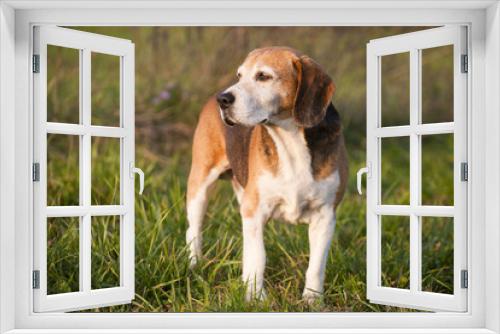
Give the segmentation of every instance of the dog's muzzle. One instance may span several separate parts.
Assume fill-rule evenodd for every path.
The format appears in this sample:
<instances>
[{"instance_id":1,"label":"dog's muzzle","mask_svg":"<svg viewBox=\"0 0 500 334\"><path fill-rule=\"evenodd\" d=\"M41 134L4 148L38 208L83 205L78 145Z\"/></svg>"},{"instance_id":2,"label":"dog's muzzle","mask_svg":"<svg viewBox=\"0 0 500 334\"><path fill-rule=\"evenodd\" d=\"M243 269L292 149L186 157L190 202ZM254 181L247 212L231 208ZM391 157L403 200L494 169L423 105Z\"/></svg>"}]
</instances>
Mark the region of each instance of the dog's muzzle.
<instances>
[{"instance_id":1,"label":"dog's muzzle","mask_svg":"<svg viewBox=\"0 0 500 334\"><path fill-rule=\"evenodd\" d=\"M217 101L220 107L220 114L222 119L225 124L229 126L233 126L236 124L231 118L228 114L229 108L233 105L235 100L235 96L230 92L223 92L219 94L218 94L216 98Z\"/></svg>"},{"instance_id":2,"label":"dog's muzzle","mask_svg":"<svg viewBox=\"0 0 500 334\"><path fill-rule=\"evenodd\" d=\"M233 105L235 100L235 96L230 92L221 92L223 93L219 93L216 98L218 103L219 103L220 107L222 110L226 110Z\"/></svg>"},{"instance_id":3,"label":"dog's muzzle","mask_svg":"<svg viewBox=\"0 0 500 334\"><path fill-rule=\"evenodd\" d=\"M226 125L231 126L231 127L235 125L236 123L232 121L229 117L225 116L222 110L221 111L221 117L223 121Z\"/></svg>"}]
</instances>

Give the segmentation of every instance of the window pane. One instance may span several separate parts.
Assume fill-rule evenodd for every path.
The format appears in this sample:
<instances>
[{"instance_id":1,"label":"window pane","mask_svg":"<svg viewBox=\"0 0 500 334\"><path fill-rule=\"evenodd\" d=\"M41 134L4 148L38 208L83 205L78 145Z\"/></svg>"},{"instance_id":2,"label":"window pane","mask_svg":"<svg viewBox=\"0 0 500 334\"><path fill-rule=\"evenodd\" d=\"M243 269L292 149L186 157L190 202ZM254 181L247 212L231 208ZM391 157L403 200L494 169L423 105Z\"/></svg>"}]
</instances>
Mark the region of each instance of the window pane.
<instances>
[{"instance_id":1,"label":"window pane","mask_svg":"<svg viewBox=\"0 0 500 334\"><path fill-rule=\"evenodd\" d=\"M79 123L79 54L80 50L48 45L47 48L47 121L52 122L72 123L76 124Z\"/></svg>"},{"instance_id":2,"label":"window pane","mask_svg":"<svg viewBox=\"0 0 500 334\"><path fill-rule=\"evenodd\" d=\"M421 54L422 68L422 122L426 123L449 122L453 122L453 85L454 81L453 60L453 46L450 45L427 49L423 49Z\"/></svg>"},{"instance_id":3,"label":"window pane","mask_svg":"<svg viewBox=\"0 0 500 334\"><path fill-rule=\"evenodd\" d=\"M381 118L382 126L409 125L410 106L410 59L409 52L384 56L381 57Z\"/></svg>"},{"instance_id":4,"label":"window pane","mask_svg":"<svg viewBox=\"0 0 500 334\"><path fill-rule=\"evenodd\" d=\"M47 134L47 206L75 205L79 205L79 136L52 134Z\"/></svg>"},{"instance_id":5,"label":"window pane","mask_svg":"<svg viewBox=\"0 0 500 334\"><path fill-rule=\"evenodd\" d=\"M406 216L384 216L380 217L381 223L381 260L382 286L398 288L409 289L410 279L410 219Z\"/></svg>"},{"instance_id":6,"label":"window pane","mask_svg":"<svg viewBox=\"0 0 500 334\"><path fill-rule=\"evenodd\" d=\"M381 138L381 176L382 204L391 204L408 205L410 196L409 191L410 166L409 155L409 137L396 137L392 138Z\"/></svg>"},{"instance_id":7,"label":"window pane","mask_svg":"<svg viewBox=\"0 0 500 334\"><path fill-rule=\"evenodd\" d=\"M91 74L92 78L91 86L92 100L91 104L92 110L92 117L91 121L93 125L113 126L120 127L120 57L97 53L92 53L91 58Z\"/></svg>"},{"instance_id":8,"label":"window pane","mask_svg":"<svg viewBox=\"0 0 500 334\"><path fill-rule=\"evenodd\" d=\"M92 142L92 201L92 205L103 205L120 204L120 138L115 138L93 137Z\"/></svg>"},{"instance_id":9,"label":"window pane","mask_svg":"<svg viewBox=\"0 0 500 334\"><path fill-rule=\"evenodd\" d=\"M100 216L98 217L92 217L91 229L92 239L92 277L91 281L92 289L97 289L115 287L120 286L120 216Z\"/></svg>"},{"instance_id":10,"label":"window pane","mask_svg":"<svg viewBox=\"0 0 500 334\"><path fill-rule=\"evenodd\" d=\"M55 294L79 291L79 217L73 217L69 218L47 218L47 294Z\"/></svg>"},{"instance_id":11,"label":"window pane","mask_svg":"<svg viewBox=\"0 0 500 334\"><path fill-rule=\"evenodd\" d=\"M424 291L444 293L449 294L453 294L454 244L454 240L453 236L454 230L453 218L445 217L421 217L422 227L422 290Z\"/></svg>"},{"instance_id":12,"label":"window pane","mask_svg":"<svg viewBox=\"0 0 500 334\"><path fill-rule=\"evenodd\" d=\"M422 158L422 204L427 205L445 205L452 206L454 202L454 151L453 134L442 134L438 135L430 135L422 136L421 140L422 144L421 154Z\"/></svg>"}]
</instances>

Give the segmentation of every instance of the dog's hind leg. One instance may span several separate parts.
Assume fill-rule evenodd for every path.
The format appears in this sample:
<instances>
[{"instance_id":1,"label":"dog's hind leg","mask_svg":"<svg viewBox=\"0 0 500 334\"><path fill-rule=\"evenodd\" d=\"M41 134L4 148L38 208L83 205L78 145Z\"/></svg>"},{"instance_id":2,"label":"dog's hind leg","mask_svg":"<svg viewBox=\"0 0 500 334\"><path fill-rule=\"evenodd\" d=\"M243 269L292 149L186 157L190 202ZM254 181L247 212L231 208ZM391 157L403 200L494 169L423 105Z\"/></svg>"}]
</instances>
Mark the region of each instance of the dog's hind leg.
<instances>
[{"instance_id":1,"label":"dog's hind leg","mask_svg":"<svg viewBox=\"0 0 500 334\"><path fill-rule=\"evenodd\" d=\"M207 206L210 191L215 182L223 171L216 167L214 167L208 170L198 171L190 173L188 184L187 209L187 215L189 226L186 233L186 241L189 246L190 254L190 265L194 266L200 258L202 254L202 225Z\"/></svg>"},{"instance_id":2,"label":"dog's hind leg","mask_svg":"<svg viewBox=\"0 0 500 334\"><path fill-rule=\"evenodd\" d=\"M225 151L225 146L223 130L217 106L213 98L207 104L200 115L199 122L194 135L193 143L191 168L188 180L187 191L187 217L189 225L186 234L186 240L189 247L190 255L190 263L193 267L202 254L202 225L208 202L210 189L221 174L229 169L229 163Z\"/></svg>"}]
</instances>

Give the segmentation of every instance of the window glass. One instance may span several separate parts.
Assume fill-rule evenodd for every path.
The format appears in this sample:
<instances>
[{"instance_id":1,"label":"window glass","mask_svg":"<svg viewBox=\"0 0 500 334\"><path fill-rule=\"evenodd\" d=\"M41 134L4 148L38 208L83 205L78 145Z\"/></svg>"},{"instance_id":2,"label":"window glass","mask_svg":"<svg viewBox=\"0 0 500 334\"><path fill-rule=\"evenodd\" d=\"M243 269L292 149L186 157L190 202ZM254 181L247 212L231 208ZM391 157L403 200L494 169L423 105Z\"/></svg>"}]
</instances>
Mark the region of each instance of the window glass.
<instances>
[{"instance_id":1,"label":"window glass","mask_svg":"<svg viewBox=\"0 0 500 334\"><path fill-rule=\"evenodd\" d=\"M79 205L79 136L71 135L47 134L47 206L72 206Z\"/></svg>"},{"instance_id":2,"label":"window glass","mask_svg":"<svg viewBox=\"0 0 500 334\"><path fill-rule=\"evenodd\" d=\"M80 54L80 50L50 45L47 45L47 122L71 123L78 124L80 120L79 107L79 75L80 63L79 65Z\"/></svg>"},{"instance_id":3,"label":"window glass","mask_svg":"<svg viewBox=\"0 0 500 334\"><path fill-rule=\"evenodd\" d=\"M384 216L380 217L381 225L381 258L382 286L405 289L409 289L410 285L410 219L406 216Z\"/></svg>"},{"instance_id":4,"label":"window glass","mask_svg":"<svg viewBox=\"0 0 500 334\"><path fill-rule=\"evenodd\" d=\"M92 177L91 196L93 205L109 205L120 204L120 138L92 137Z\"/></svg>"},{"instance_id":5,"label":"window glass","mask_svg":"<svg viewBox=\"0 0 500 334\"><path fill-rule=\"evenodd\" d=\"M92 273L92 277L91 281L92 289L97 289L115 287L120 286L120 216L97 216L91 218L92 254L91 263Z\"/></svg>"},{"instance_id":6,"label":"window glass","mask_svg":"<svg viewBox=\"0 0 500 334\"><path fill-rule=\"evenodd\" d=\"M391 137L391 138L381 138L381 178L382 204L389 204L408 205L410 196L410 167L409 144L409 137Z\"/></svg>"},{"instance_id":7,"label":"window glass","mask_svg":"<svg viewBox=\"0 0 500 334\"><path fill-rule=\"evenodd\" d=\"M91 61L92 65L91 70L91 105L92 109L91 116L91 124L96 125L120 127L120 57L116 56L92 52Z\"/></svg>"},{"instance_id":8,"label":"window glass","mask_svg":"<svg viewBox=\"0 0 500 334\"><path fill-rule=\"evenodd\" d=\"M453 206L454 202L454 139L453 134L441 134L437 135L427 135L421 137L421 160L422 168L421 166L422 184L421 188L422 194L421 199L423 205L440 205Z\"/></svg>"},{"instance_id":9,"label":"window glass","mask_svg":"<svg viewBox=\"0 0 500 334\"><path fill-rule=\"evenodd\" d=\"M453 64L453 45L448 45L434 48L424 49L421 52L421 60L422 66L421 71L422 79L422 123L453 122L453 87L454 77Z\"/></svg>"},{"instance_id":10,"label":"window glass","mask_svg":"<svg viewBox=\"0 0 500 334\"><path fill-rule=\"evenodd\" d=\"M410 72L409 52L405 52L381 57L381 121L383 127L390 126L405 125L409 125L410 119Z\"/></svg>"},{"instance_id":11,"label":"window glass","mask_svg":"<svg viewBox=\"0 0 500 334\"><path fill-rule=\"evenodd\" d=\"M79 217L66 217L62 218L47 218L47 294L55 294L79 291Z\"/></svg>"},{"instance_id":12,"label":"window glass","mask_svg":"<svg viewBox=\"0 0 500 334\"><path fill-rule=\"evenodd\" d=\"M454 227L453 218L443 217L421 217L422 229L422 290L424 291L453 294L454 248L454 237L453 239Z\"/></svg>"}]
</instances>

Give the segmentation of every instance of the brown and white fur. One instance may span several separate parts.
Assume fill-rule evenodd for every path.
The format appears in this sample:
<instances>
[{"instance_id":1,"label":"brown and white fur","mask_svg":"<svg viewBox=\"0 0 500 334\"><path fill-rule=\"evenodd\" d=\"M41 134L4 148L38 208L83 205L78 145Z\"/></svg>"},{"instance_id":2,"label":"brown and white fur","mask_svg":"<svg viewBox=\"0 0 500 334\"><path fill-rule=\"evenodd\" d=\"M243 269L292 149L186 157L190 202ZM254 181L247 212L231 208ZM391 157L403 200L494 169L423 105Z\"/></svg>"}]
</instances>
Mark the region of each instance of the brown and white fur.
<instances>
[{"instance_id":1,"label":"brown and white fur","mask_svg":"<svg viewBox=\"0 0 500 334\"><path fill-rule=\"evenodd\" d=\"M336 222L336 209L344 194L347 178L347 158L339 115L331 102L336 87L331 79L317 63L309 57L287 47L269 47L252 51L238 69L238 82L207 102L202 111L194 136L191 169L188 182L187 199L187 210L189 225L187 233L191 265L195 265L202 254L202 224L211 187L222 174L231 173L233 187L240 205L243 235L243 279L247 286L247 299L264 297L264 273L266 258L263 236L264 226L269 219L276 218L293 224L300 223L309 224L309 239L310 255L303 297L309 302L322 295L326 262Z\"/></svg>"}]
</instances>

